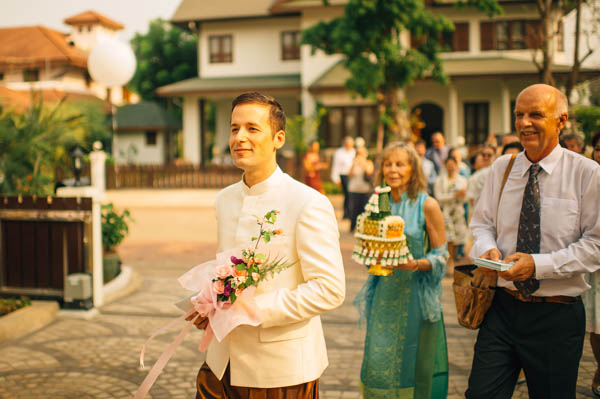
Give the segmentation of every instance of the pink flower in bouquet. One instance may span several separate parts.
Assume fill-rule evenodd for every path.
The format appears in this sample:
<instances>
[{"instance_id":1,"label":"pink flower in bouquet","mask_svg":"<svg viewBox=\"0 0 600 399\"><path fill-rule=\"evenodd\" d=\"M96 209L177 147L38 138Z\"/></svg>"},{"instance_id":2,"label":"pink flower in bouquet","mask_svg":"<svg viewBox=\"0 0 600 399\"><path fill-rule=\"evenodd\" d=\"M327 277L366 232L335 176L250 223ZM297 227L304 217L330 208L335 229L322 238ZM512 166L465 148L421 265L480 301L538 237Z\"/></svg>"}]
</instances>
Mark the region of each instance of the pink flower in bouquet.
<instances>
[{"instance_id":1,"label":"pink flower in bouquet","mask_svg":"<svg viewBox=\"0 0 600 399\"><path fill-rule=\"evenodd\" d=\"M222 280L215 280L213 284L213 288L217 294L222 294L224 293L225 285L224 281Z\"/></svg>"},{"instance_id":2,"label":"pink flower in bouquet","mask_svg":"<svg viewBox=\"0 0 600 399\"><path fill-rule=\"evenodd\" d=\"M253 272L252 275L252 279L256 282L258 282L260 279L260 274L258 273Z\"/></svg>"},{"instance_id":3,"label":"pink flower in bouquet","mask_svg":"<svg viewBox=\"0 0 600 399\"><path fill-rule=\"evenodd\" d=\"M219 278L224 279L228 277L233 275L234 269L230 266L232 265L221 265L216 268L216 273Z\"/></svg>"}]
</instances>

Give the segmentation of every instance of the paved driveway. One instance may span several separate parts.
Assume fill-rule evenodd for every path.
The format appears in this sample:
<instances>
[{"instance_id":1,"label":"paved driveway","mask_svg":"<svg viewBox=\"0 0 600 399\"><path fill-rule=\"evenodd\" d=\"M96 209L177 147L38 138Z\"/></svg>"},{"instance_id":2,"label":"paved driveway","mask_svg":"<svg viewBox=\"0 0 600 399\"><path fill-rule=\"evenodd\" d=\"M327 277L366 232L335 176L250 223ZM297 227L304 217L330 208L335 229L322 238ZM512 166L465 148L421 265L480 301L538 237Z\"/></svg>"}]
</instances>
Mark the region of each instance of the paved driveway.
<instances>
[{"instance_id":1,"label":"paved driveway","mask_svg":"<svg viewBox=\"0 0 600 399\"><path fill-rule=\"evenodd\" d=\"M131 233L119 250L123 261L143 277L141 290L102 307L99 315L89 321L76 318L61 316L45 328L16 340L0 345L0 398L129 398L147 373L138 368L139 349L149 334L180 314L171 304L187 293L178 286L176 278L192 266L213 257L216 249L216 226L211 207L216 192L195 190L163 191L133 191L109 192L109 197L118 207L130 209L136 222L131 228ZM342 233L341 244L346 268L347 296L343 306L322 316L331 364L321 379L321 393L324 398L360 398L358 384L364 334L364 330L356 326L357 313L350 303L366 278L364 269L351 261L352 237L347 232L348 222L339 222ZM193 398L195 374L204 357L196 349L200 336L200 332L193 332L178 349L151 391L149 398ZM457 325L450 279L444 281L444 310L449 349L450 375L450 398L463 398L471 362L475 333ZM594 369L590 347L586 340L580 371L579 397L592 397L588 387ZM146 364L152 365L165 347L179 333L176 328L156 338L147 350ZM513 398L527 398L526 386L518 386ZM339 197L332 197L333 204L339 211L341 202Z\"/></svg>"}]
</instances>

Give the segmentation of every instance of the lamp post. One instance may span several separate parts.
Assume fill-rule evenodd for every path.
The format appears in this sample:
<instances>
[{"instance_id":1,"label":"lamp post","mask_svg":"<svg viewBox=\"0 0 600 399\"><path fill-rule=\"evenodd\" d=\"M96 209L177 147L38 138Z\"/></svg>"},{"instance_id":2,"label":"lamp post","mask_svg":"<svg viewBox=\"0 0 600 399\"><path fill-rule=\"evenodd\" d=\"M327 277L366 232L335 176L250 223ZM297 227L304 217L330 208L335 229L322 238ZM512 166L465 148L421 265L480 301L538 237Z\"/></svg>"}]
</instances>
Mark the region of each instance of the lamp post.
<instances>
[{"instance_id":1,"label":"lamp post","mask_svg":"<svg viewBox=\"0 0 600 399\"><path fill-rule=\"evenodd\" d=\"M115 39L104 39L96 44L93 48L88 58L88 70L93 80L105 85L107 89L107 101L110 107L111 123L113 140L111 151L114 154L116 143L116 125L115 112L111 97L111 87L120 87L128 83L133 76L136 68L136 60L132 50L129 46Z\"/></svg>"},{"instance_id":2,"label":"lamp post","mask_svg":"<svg viewBox=\"0 0 600 399\"><path fill-rule=\"evenodd\" d=\"M82 169L82 159L85 155L79 146L76 146L74 150L70 154L73 162L74 180L74 186L81 186L81 182L80 180Z\"/></svg>"}]
</instances>

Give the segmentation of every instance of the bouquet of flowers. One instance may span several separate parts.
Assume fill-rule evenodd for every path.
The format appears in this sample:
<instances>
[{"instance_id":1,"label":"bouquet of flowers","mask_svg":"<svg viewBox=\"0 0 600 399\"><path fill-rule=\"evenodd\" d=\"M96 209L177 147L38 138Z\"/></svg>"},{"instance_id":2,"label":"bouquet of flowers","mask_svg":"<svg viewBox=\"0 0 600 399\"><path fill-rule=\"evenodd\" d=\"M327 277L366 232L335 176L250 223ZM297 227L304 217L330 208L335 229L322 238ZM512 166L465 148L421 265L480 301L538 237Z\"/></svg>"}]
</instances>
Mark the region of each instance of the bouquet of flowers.
<instances>
[{"instance_id":1,"label":"bouquet of flowers","mask_svg":"<svg viewBox=\"0 0 600 399\"><path fill-rule=\"evenodd\" d=\"M198 317L208 317L209 323L199 345L199 351L205 351L214 336L219 342L236 327L240 325L258 326L261 322L261 316L254 299L254 292L259 283L294 265L296 261L291 262L279 255L277 245L271 245L269 253L276 254L272 258L259 251L261 241L268 245L276 236L282 235L282 230L268 228L276 223L279 211L271 210L261 218L255 215L259 229L259 235L252 238L254 245L249 248L230 250L217 254L216 259L194 267L179 278L180 285L195 293L174 304L186 312L182 316L156 331L145 343L140 354L140 366L144 368L144 356L145 348L156 335L169 328L177 322L196 314L187 324L178 336L161 355L150 371L142 384L135 393L134 398L141 399L146 395L177 347L183 340Z\"/></svg>"},{"instance_id":2,"label":"bouquet of flowers","mask_svg":"<svg viewBox=\"0 0 600 399\"><path fill-rule=\"evenodd\" d=\"M217 293L217 300L224 303L229 303L233 304L246 288L253 286L257 286L260 281L281 271L293 265L295 262L287 262L282 258L277 258L271 261L263 254L256 252L261 240L268 244L273 237L282 234L282 229L270 230L265 228L266 224L275 225L279 211L273 210L266 213L264 217L260 220L256 215L257 223L260 227L259 234L257 237L252 237L252 241L256 241L254 248L246 249L241 250L241 257L239 258L234 255L230 256L230 264L221 265L216 268L216 278L212 279L214 291ZM194 297L191 302L195 302Z\"/></svg>"}]
</instances>

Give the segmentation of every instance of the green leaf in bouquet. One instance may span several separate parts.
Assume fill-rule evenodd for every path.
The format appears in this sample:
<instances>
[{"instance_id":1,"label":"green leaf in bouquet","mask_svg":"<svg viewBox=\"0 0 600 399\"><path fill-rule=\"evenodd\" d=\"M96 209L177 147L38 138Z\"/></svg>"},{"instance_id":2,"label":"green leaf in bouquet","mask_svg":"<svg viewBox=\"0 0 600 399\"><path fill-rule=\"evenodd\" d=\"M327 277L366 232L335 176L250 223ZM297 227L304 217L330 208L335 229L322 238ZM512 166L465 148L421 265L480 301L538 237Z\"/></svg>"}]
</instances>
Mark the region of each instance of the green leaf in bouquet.
<instances>
[{"instance_id":1,"label":"green leaf in bouquet","mask_svg":"<svg viewBox=\"0 0 600 399\"><path fill-rule=\"evenodd\" d=\"M265 255L261 253L256 253L254 257L257 259L262 260L262 261L266 260L266 256Z\"/></svg>"},{"instance_id":2,"label":"green leaf in bouquet","mask_svg":"<svg viewBox=\"0 0 600 399\"><path fill-rule=\"evenodd\" d=\"M237 297L235 293L236 292L232 292L230 296L231 304L232 304L236 301Z\"/></svg>"},{"instance_id":3,"label":"green leaf in bouquet","mask_svg":"<svg viewBox=\"0 0 600 399\"><path fill-rule=\"evenodd\" d=\"M271 239L271 236L270 232L264 232L264 239L265 243L269 243Z\"/></svg>"},{"instance_id":4,"label":"green leaf in bouquet","mask_svg":"<svg viewBox=\"0 0 600 399\"><path fill-rule=\"evenodd\" d=\"M235 268L237 268L235 269L241 271L246 269L246 265L242 263L241 264L237 264Z\"/></svg>"}]
</instances>

